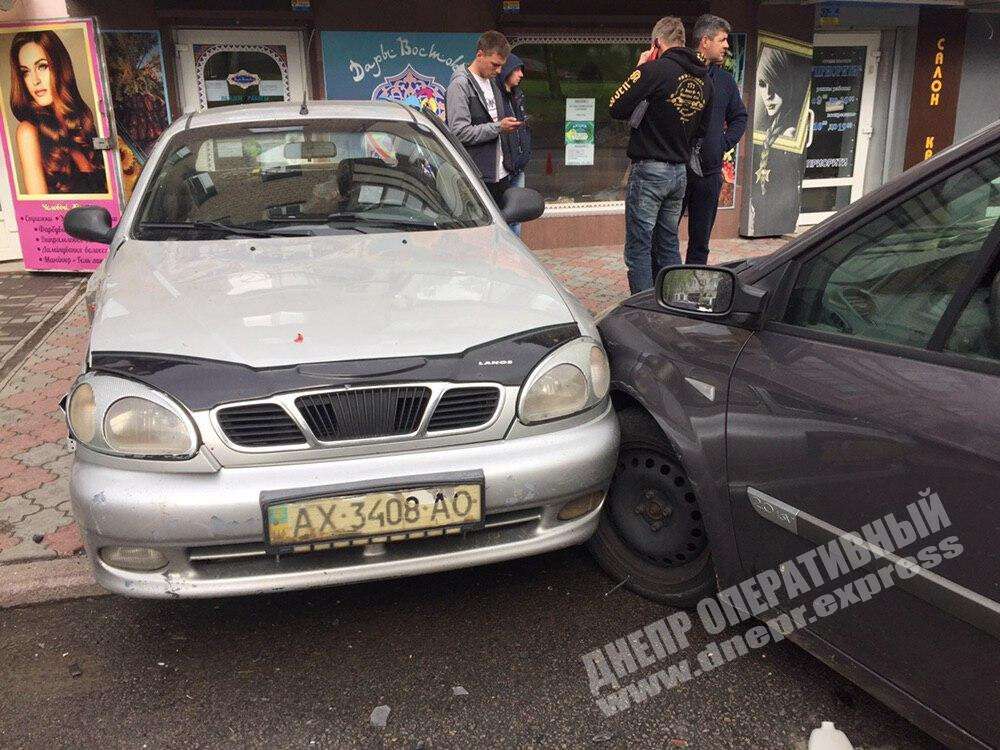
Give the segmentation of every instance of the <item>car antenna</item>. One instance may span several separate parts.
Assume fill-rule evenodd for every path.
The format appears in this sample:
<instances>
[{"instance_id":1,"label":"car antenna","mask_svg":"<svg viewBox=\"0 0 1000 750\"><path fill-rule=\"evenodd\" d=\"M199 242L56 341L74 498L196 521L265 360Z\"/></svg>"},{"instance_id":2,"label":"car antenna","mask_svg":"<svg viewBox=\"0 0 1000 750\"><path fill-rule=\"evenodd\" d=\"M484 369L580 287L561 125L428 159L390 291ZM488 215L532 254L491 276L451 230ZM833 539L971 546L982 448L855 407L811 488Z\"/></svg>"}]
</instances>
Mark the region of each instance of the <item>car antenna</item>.
<instances>
[{"instance_id":1,"label":"car antenna","mask_svg":"<svg viewBox=\"0 0 1000 750\"><path fill-rule=\"evenodd\" d=\"M308 81L306 75L303 82L303 93L302 104L300 110L300 115L304 116L309 114L307 103ZM316 30L314 26L310 33L307 45L306 55L307 65L310 58L311 46Z\"/></svg>"}]
</instances>

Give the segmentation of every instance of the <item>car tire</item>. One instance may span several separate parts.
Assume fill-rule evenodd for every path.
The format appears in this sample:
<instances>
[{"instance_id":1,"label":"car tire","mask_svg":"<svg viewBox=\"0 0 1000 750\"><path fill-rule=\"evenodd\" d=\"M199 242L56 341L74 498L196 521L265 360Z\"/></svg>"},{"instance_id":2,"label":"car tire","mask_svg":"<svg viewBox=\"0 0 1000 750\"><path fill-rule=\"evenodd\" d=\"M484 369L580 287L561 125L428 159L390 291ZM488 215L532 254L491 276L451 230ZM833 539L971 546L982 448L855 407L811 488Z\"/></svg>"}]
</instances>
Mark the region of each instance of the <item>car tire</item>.
<instances>
[{"instance_id":1,"label":"car tire","mask_svg":"<svg viewBox=\"0 0 1000 750\"><path fill-rule=\"evenodd\" d=\"M601 515L598 528L588 546L599 564L613 579L641 596L678 607L691 607L716 589L714 569L698 502L686 473L669 448L661 431L650 415L640 408L630 407L619 412L621 440L618 462Z\"/></svg>"}]
</instances>

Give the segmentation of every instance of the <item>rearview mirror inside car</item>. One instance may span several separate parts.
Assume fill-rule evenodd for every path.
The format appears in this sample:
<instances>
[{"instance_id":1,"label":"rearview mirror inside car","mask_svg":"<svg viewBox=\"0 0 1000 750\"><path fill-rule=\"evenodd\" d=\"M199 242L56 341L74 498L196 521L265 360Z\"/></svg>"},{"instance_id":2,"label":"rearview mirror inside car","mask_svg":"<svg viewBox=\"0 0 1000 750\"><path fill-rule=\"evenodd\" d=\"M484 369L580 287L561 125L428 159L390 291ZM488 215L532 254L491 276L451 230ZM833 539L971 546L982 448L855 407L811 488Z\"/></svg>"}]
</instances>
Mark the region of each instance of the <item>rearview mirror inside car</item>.
<instances>
[{"instance_id":1,"label":"rearview mirror inside car","mask_svg":"<svg viewBox=\"0 0 1000 750\"><path fill-rule=\"evenodd\" d=\"M338 154L336 144L330 141L305 141L303 142L292 142L285 145L283 151L283 155L285 159L292 160L334 159Z\"/></svg>"},{"instance_id":2,"label":"rearview mirror inside car","mask_svg":"<svg viewBox=\"0 0 1000 750\"><path fill-rule=\"evenodd\" d=\"M657 295L660 302L665 307L679 311L715 315L726 315L732 307L736 282L735 275L729 269L693 266L678 266L664 269L658 278Z\"/></svg>"},{"instance_id":3,"label":"rearview mirror inside car","mask_svg":"<svg viewBox=\"0 0 1000 750\"><path fill-rule=\"evenodd\" d=\"M114 233L114 228L109 211L103 207L89 206L81 206L71 209L65 216L63 222L65 232L71 236L78 239L106 244L110 244Z\"/></svg>"},{"instance_id":4,"label":"rearview mirror inside car","mask_svg":"<svg viewBox=\"0 0 1000 750\"><path fill-rule=\"evenodd\" d=\"M510 224L525 222L539 218L544 212L544 201L540 193L532 189L517 187L511 187L505 191L500 208L504 219Z\"/></svg>"}]
</instances>

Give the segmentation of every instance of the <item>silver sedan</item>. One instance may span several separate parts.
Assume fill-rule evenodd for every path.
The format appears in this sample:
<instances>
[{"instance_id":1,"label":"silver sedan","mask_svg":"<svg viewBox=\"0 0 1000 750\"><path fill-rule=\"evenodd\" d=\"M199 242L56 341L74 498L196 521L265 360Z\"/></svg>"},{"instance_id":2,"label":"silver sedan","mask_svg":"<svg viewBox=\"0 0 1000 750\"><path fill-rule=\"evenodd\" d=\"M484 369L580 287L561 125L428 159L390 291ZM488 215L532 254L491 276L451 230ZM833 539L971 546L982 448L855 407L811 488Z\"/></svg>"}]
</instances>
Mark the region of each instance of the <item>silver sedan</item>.
<instances>
[{"instance_id":1,"label":"silver sedan","mask_svg":"<svg viewBox=\"0 0 1000 750\"><path fill-rule=\"evenodd\" d=\"M609 365L590 314L545 271L507 226L539 216L544 206L536 192L512 187L497 207L460 147L434 117L391 103L314 103L303 116L296 105L259 105L217 109L180 118L161 138L117 227L101 208L79 208L67 215L66 230L78 238L110 244L109 256L87 286L92 323L87 361L65 404L75 450L70 496L99 583L116 593L144 597L200 597L266 592L431 572L534 554L582 542L593 534L615 464L619 439L617 418L609 403Z\"/></svg>"}]
</instances>

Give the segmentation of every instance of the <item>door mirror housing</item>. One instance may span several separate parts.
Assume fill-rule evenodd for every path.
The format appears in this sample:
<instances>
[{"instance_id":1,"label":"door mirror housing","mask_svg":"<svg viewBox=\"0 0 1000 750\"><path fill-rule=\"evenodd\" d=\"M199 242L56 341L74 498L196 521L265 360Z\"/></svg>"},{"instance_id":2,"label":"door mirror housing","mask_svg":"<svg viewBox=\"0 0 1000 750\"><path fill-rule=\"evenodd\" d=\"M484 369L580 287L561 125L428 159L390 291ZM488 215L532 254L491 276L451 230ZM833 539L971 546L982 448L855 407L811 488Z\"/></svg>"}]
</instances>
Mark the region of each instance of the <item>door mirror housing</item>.
<instances>
[{"instance_id":1,"label":"door mirror housing","mask_svg":"<svg viewBox=\"0 0 1000 750\"><path fill-rule=\"evenodd\" d=\"M530 188L510 187L504 193L501 208L502 215L508 224L513 224L525 222L539 218L544 212L545 207L543 198L539 192Z\"/></svg>"},{"instance_id":2,"label":"door mirror housing","mask_svg":"<svg viewBox=\"0 0 1000 750\"><path fill-rule=\"evenodd\" d=\"M756 316L764 310L767 291L742 284L732 270L718 267L686 265L667 267L659 273L655 285L656 299L661 306L673 311L709 317L722 317L736 313Z\"/></svg>"},{"instance_id":3,"label":"door mirror housing","mask_svg":"<svg viewBox=\"0 0 1000 750\"><path fill-rule=\"evenodd\" d=\"M71 209L65 216L63 223L65 232L71 236L78 239L106 244L110 244L114 234L115 228L112 224L111 216L108 210L102 207L90 206L82 206Z\"/></svg>"},{"instance_id":4,"label":"door mirror housing","mask_svg":"<svg viewBox=\"0 0 1000 750\"><path fill-rule=\"evenodd\" d=\"M736 284L735 275L727 269L697 266L675 266L663 269L657 280L657 298L661 305L670 309L685 312L722 316L728 314L732 309Z\"/></svg>"}]
</instances>

